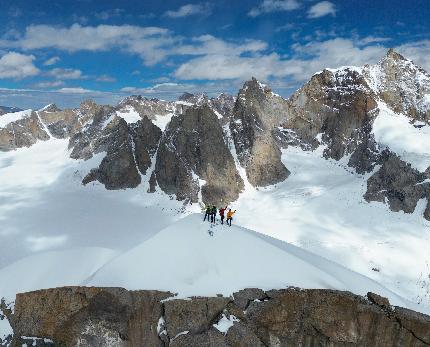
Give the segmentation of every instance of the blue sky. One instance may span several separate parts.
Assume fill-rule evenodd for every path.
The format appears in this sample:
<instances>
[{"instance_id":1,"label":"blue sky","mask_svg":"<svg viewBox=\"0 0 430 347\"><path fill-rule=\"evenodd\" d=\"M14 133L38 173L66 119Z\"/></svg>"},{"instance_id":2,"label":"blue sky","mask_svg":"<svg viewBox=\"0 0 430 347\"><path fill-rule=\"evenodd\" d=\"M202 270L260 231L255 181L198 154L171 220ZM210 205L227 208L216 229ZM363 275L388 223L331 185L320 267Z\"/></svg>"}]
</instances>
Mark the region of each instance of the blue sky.
<instances>
[{"instance_id":1,"label":"blue sky","mask_svg":"<svg viewBox=\"0 0 430 347\"><path fill-rule=\"evenodd\" d=\"M236 93L245 80L253 76L270 84L275 91L284 96L288 96L316 72L324 68L377 62L390 46L430 71L430 1L365 0L319 1L312 0L186 1L92 1L86 0L64 1L0 1L0 105L37 108L54 101L61 107L73 107L90 97L101 103L115 103L126 95L139 94L171 100L183 92L208 92L211 96L224 91Z\"/></svg>"}]
</instances>

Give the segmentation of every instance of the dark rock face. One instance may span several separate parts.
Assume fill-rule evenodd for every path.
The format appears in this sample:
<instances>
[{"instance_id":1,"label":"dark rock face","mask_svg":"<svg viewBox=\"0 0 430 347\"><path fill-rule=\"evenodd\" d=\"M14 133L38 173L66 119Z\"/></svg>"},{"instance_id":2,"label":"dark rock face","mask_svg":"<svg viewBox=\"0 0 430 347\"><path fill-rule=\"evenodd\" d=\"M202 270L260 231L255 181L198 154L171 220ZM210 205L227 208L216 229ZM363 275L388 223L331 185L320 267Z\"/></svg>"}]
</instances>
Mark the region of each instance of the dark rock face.
<instances>
[{"instance_id":1,"label":"dark rock face","mask_svg":"<svg viewBox=\"0 0 430 347\"><path fill-rule=\"evenodd\" d=\"M227 120L231 118L235 103L235 98L231 95L225 93L221 93L218 97L210 99L210 106L220 115Z\"/></svg>"},{"instance_id":2,"label":"dark rock face","mask_svg":"<svg viewBox=\"0 0 430 347\"><path fill-rule=\"evenodd\" d=\"M134 124L128 124L123 118L117 117L109 123L103 131L101 136L94 141L91 146L95 153L106 151L106 155L97 169L93 169L83 180L84 184L97 180L104 184L107 189L115 189L132 188L138 186L141 181L141 174L144 175L151 164L151 157L155 154L158 143L161 136L161 130L157 127L146 117Z\"/></svg>"},{"instance_id":3,"label":"dark rock face","mask_svg":"<svg viewBox=\"0 0 430 347\"><path fill-rule=\"evenodd\" d=\"M236 169L233 158L224 140L222 129L217 117L206 103L201 106L196 106L187 110L185 114L173 117L163 135L158 149L155 170L156 180L161 189L168 194L175 194L178 200L198 201L199 182L196 176L207 182L201 188L203 202L219 205L227 203L237 199L239 193L243 188L243 183Z\"/></svg>"},{"instance_id":4,"label":"dark rock face","mask_svg":"<svg viewBox=\"0 0 430 347\"><path fill-rule=\"evenodd\" d=\"M367 190L364 197L368 202L373 201L384 202L388 202L391 210L397 212L401 210L407 213L413 213L418 201L423 198L430 199L430 183L425 181L428 176L411 167L410 164L406 163L393 153L387 151L382 154L382 167L367 180ZM429 218L425 214L425 218Z\"/></svg>"},{"instance_id":5,"label":"dark rock face","mask_svg":"<svg viewBox=\"0 0 430 347\"><path fill-rule=\"evenodd\" d=\"M367 299L347 292L328 290L302 290L294 288L264 292L254 289L246 289L237 293L246 293L247 297L264 296L264 300L255 299L248 302L245 308L237 306L236 299L219 297L209 298L171 299L171 293L152 291L129 291L119 288L64 287L21 294L17 295L14 315L11 320L14 333L13 346L20 346L22 336L29 336L52 339L55 346L198 346L388 346L428 346L430 342L430 317L422 314L398 307L391 307L387 299L368 292ZM218 325L221 321L227 322L229 327ZM49 341L39 346L53 345Z\"/></svg>"},{"instance_id":6,"label":"dark rock face","mask_svg":"<svg viewBox=\"0 0 430 347\"><path fill-rule=\"evenodd\" d=\"M265 186L274 184L284 180L288 177L289 173L281 161L281 152L272 134L272 130L280 124L282 118L285 117L285 109L286 105L285 100L280 97L273 94L269 88L259 83L255 78L247 82L239 92L233 112L233 116L230 128L239 160L242 166L246 169L246 173L249 181L253 186Z\"/></svg>"}]
</instances>

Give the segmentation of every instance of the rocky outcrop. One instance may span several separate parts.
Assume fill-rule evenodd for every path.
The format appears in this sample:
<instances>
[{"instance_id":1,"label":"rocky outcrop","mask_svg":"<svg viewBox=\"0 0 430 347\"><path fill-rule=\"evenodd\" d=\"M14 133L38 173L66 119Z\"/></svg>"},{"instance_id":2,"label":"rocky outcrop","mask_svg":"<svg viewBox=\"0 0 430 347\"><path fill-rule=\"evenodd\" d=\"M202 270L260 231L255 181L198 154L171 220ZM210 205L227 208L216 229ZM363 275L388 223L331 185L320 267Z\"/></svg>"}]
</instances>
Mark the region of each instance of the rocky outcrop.
<instances>
[{"instance_id":1,"label":"rocky outcrop","mask_svg":"<svg viewBox=\"0 0 430 347\"><path fill-rule=\"evenodd\" d=\"M231 95L226 93L222 93L215 98L211 98L209 102L210 102L210 105L216 113L220 115L227 120L231 118L235 103L235 98Z\"/></svg>"},{"instance_id":2,"label":"rocky outcrop","mask_svg":"<svg viewBox=\"0 0 430 347\"><path fill-rule=\"evenodd\" d=\"M95 180L104 184L107 189L114 189L133 188L137 186L141 183L141 175L145 175L148 169L151 165L151 159L156 152L158 143L161 136L161 130L157 127L146 117L136 123L128 124L122 117L115 117L102 131L101 136L97 137L91 144L94 154L106 151L106 155L102 160L98 168L93 168L83 181L83 185Z\"/></svg>"},{"instance_id":3,"label":"rocky outcrop","mask_svg":"<svg viewBox=\"0 0 430 347\"><path fill-rule=\"evenodd\" d=\"M77 132L81 130L83 120L79 117L82 113L75 110L69 109L61 110L54 104L50 104L37 112L40 118L47 128L51 136L58 138L67 138Z\"/></svg>"},{"instance_id":4,"label":"rocky outcrop","mask_svg":"<svg viewBox=\"0 0 430 347\"><path fill-rule=\"evenodd\" d=\"M155 169L156 180L161 189L168 194L175 194L178 200L186 200L192 202L197 202L200 188L203 202L219 205L236 200L243 187L243 182L236 169L233 158L224 140L223 133L218 117L207 104L187 109L185 113L172 118L161 139L157 154Z\"/></svg>"},{"instance_id":5,"label":"rocky outcrop","mask_svg":"<svg viewBox=\"0 0 430 347\"><path fill-rule=\"evenodd\" d=\"M346 292L330 290L302 290L295 288L266 291L249 289L236 293L231 297L194 297L187 299L173 299L171 293L152 291L129 291L119 288L64 287L21 294L17 294L15 311L11 319L14 332L13 346L21 346L23 336L38 338L39 346L100 346L284 346L428 346L430 342L430 317L410 310L391 306L387 299L370 292L366 298Z\"/></svg>"},{"instance_id":6,"label":"rocky outcrop","mask_svg":"<svg viewBox=\"0 0 430 347\"><path fill-rule=\"evenodd\" d=\"M427 173L421 173L417 170L411 167L411 165L403 161L395 154L386 150L381 157L382 164L379 170L370 177L367 182L367 190L364 197L368 202L372 201L387 202L391 210L396 212L401 211L408 213L413 213L419 200L425 198L428 202L427 208L424 217L430 221L430 216L427 211L430 211L430 181Z\"/></svg>"},{"instance_id":7,"label":"rocky outcrop","mask_svg":"<svg viewBox=\"0 0 430 347\"><path fill-rule=\"evenodd\" d=\"M37 112L29 110L27 111L22 111L22 116L18 119L7 124L3 127L0 127L0 150L5 151L23 147L29 147L39 140L45 141L49 139L50 137L44 125L39 117Z\"/></svg>"},{"instance_id":8,"label":"rocky outcrop","mask_svg":"<svg viewBox=\"0 0 430 347\"><path fill-rule=\"evenodd\" d=\"M163 307L161 301L171 296L171 293L152 291L130 291L120 288L103 288L65 287L67 288L52 289L17 295L15 309L12 324L17 341L23 336L42 337L52 339L56 346L150 346L162 345L157 332L158 321L162 314Z\"/></svg>"},{"instance_id":9,"label":"rocky outcrop","mask_svg":"<svg viewBox=\"0 0 430 347\"><path fill-rule=\"evenodd\" d=\"M125 109L130 108L138 113L142 118L146 116L148 119L153 120L158 117L162 117L166 116L170 114L182 113L185 108L184 105L178 104L176 102L160 100L155 98L149 99L145 97L139 95L134 95L126 98L121 101L115 108L116 111L120 111Z\"/></svg>"},{"instance_id":10,"label":"rocky outcrop","mask_svg":"<svg viewBox=\"0 0 430 347\"><path fill-rule=\"evenodd\" d=\"M325 70L313 76L309 82L288 99L288 116L282 127L286 129L291 129L301 142L307 144L311 149L321 144L327 145L324 153L326 157L338 160L344 156L352 153L358 149L356 156L361 159L368 149L367 143L371 142L370 133L372 121L377 114L377 105L374 94L367 84L365 79L360 72L349 68L338 70ZM360 160L354 160L351 164L359 168L359 171L368 171L370 165L361 165Z\"/></svg>"},{"instance_id":11,"label":"rocky outcrop","mask_svg":"<svg viewBox=\"0 0 430 347\"><path fill-rule=\"evenodd\" d=\"M390 49L385 56L378 64L365 66L363 70L363 74L368 82L379 98L387 104L395 113L402 113L415 120L430 122L430 75L424 70L392 49Z\"/></svg>"},{"instance_id":12,"label":"rocky outcrop","mask_svg":"<svg viewBox=\"0 0 430 347\"><path fill-rule=\"evenodd\" d=\"M263 85L254 78L245 83L242 89L240 90L234 107L232 120L230 124L230 128L239 162L245 168L248 180L254 186L265 186L274 184L284 180L288 177L289 173L288 169L284 166L281 160L281 152L279 147L272 134L274 128L280 124L285 115L285 109L286 105L285 100L273 93L267 86Z\"/></svg>"}]
</instances>

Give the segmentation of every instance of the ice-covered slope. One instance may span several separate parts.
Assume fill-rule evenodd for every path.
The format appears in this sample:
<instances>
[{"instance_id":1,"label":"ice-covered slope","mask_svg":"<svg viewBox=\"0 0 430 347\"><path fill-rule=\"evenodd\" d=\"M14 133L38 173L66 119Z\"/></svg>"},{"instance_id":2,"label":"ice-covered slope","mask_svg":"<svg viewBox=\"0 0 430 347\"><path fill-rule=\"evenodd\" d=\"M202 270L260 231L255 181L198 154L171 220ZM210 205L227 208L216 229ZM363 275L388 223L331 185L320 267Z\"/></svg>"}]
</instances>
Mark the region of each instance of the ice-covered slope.
<instances>
[{"instance_id":1,"label":"ice-covered slope","mask_svg":"<svg viewBox=\"0 0 430 347\"><path fill-rule=\"evenodd\" d=\"M2 247L0 254L0 269L15 261L38 252L79 247L100 247L118 250L124 250L145 239L178 218L177 212L181 205L160 192L147 195L148 179L144 178L140 188L133 190L109 191L99 184L90 184L86 187L81 184L82 178L93 165L98 165L103 153L87 161L69 159L68 140L52 139L48 141L40 141L31 147L0 153L0 243Z\"/></svg>"},{"instance_id":2,"label":"ice-covered slope","mask_svg":"<svg viewBox=\"0 0 430 347\"><path fill-rule=\"evenodd\" d=\"M396 113L389 108L385 103L379 101L378 105L379 113L373 124L373 132L375 139L381 148L386 148L396 153L405 161L409 163L420 172L424 172L430 165L430 126L423 123L418 126L411 123L409 118L405 115L401 113Z\"/></svg>"}]
</instances>

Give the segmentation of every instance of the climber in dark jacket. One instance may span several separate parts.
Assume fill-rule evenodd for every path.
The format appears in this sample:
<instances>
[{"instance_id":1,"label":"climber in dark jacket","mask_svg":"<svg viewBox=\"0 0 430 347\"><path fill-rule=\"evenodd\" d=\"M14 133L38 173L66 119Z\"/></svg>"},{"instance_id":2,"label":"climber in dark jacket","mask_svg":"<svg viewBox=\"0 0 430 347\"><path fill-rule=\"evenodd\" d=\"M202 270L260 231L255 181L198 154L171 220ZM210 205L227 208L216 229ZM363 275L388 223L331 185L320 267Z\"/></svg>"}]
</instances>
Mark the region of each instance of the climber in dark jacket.
<instances>
[{"instance_id":1,"label":"climber in dark jacket","mask_svg":"<svg viewBox=\"0 0 430 347\"><path fill-rule=\"evenodd\" d=\"M204 221L205 221L207 217L208 222L210 221L210 217L211 217L212 210L210 205L207 205L205 211Z\"/></svg>"},{"instance_id":2,"label":"climber in dark jacket","mask_svg":"<svg viewBox=\"0 0 430 347\"><path fill-rule=\"evenodd\" d=\"M217 209L215 205L213 207L212 205L211 216L211 222L214 223L215 223L216 219L216 217Z\"/></svg>"},{"instance_id":3,"label":"climber in dark jacket","mask_svg":"<svg viewBox=\"0 0 430 347\"><path fill-rule=\"evenodd\" d=\"M219 214L221 219L221 223L222 225L225 217L225 211L227 208L227 206L223 207L222 206L219 210Z\"/></svg>"}]
</instances>

